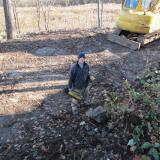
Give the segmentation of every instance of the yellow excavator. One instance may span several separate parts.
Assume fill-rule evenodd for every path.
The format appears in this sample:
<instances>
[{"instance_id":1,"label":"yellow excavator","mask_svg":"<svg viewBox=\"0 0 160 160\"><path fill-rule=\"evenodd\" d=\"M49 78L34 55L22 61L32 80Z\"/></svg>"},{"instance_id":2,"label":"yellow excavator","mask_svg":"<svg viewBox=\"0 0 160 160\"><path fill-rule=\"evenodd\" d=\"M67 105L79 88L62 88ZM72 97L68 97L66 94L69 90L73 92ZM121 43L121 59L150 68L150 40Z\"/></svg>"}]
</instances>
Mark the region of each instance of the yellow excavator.
<instances>
[{"instance_id":1,"label":"yellow excavator","mask_svg":"<svg viewBox=\"0 0 160 160\"><path fill-rule=\"evenodd\" d=\"M160 38L160 0L126 0L122 1L122 7L117 23L117 29L114 33L106 35L108 40L119 44L134 50L138 50L141 47L147 44Z\"/></svg>"}]
</instances>

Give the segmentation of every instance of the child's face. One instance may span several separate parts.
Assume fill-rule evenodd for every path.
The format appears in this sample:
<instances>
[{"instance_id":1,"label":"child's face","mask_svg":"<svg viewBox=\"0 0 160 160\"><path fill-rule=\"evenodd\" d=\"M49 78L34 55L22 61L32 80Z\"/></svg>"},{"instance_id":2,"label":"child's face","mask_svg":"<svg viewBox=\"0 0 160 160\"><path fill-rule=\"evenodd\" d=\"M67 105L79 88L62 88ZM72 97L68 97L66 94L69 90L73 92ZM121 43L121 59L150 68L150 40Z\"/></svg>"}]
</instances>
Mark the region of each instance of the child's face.
<instances>
[{"instance_id":1,"label":"child's face","mask_svg":"<svg viewBox=\"0 0 160 160\"><path fill-rule=\"evenodd\" d=\"M79 57L79 63L84 63L85 62L85 58L81 57L80 59Z\"/></svg>"}]
</instances>

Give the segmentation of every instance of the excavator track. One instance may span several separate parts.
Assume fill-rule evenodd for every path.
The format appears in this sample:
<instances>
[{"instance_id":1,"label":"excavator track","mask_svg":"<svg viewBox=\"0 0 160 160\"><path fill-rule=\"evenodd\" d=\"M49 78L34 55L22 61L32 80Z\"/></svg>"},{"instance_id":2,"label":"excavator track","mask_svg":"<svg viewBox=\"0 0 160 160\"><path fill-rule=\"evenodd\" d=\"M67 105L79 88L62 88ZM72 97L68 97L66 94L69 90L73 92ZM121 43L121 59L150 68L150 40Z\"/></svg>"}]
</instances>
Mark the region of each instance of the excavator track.
<instances>
[{"instance_id":1,"label":"excavator track","mask_svg":"<svg viewBox=\"0 0 160 160\"><path fill-rule=\"evenodd\" d=\"M112 42L116 43L131 49L134 50L138 50L142 47L160 38L160 29L153 32L152 33L144 34L133 33L128 31L122 30L117 29L114 33L111 33L107 34L107 40L111 41Z\"/></svg>"}]
</instances>

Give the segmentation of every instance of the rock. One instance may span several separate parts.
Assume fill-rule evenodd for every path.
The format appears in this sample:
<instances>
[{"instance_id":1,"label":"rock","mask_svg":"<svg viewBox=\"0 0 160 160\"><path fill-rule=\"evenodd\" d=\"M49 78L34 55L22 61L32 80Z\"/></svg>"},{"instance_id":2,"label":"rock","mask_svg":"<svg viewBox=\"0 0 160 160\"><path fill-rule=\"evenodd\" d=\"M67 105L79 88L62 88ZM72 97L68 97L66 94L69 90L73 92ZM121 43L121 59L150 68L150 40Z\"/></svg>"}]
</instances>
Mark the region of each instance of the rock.
<instances>
[{"instance_id":1,"label":"rock","mask_svg":"<svg viewBox=\"0 0 160 160\"><path fill-rule=\"evenodd\" d=\"M85 121L81 121L83 122L80 122L80 126L84 126L86 124Z\"/></svg>"},{"instance_id":2,"label":"rock","mask_svg":"<svg viewBox=\"0 0 160 160\"><path fill-rule=\"evenodd\" d=\"M103 123L107 121L106 112L106 110L101 106L99 106L94 109L90 108L86 113L86 116L94 120L99 123Z\"/></svg>"},{"instance_id":3,"label":"rock","mask_svg":"<svg viewBox=\"0 0 160 160\"><path fill-rule=\"evenodd\" d=\"M133 152L137 149L137 146L133 145L135 146L130 147L130 151Z\"/></svg>"}]
</instances>

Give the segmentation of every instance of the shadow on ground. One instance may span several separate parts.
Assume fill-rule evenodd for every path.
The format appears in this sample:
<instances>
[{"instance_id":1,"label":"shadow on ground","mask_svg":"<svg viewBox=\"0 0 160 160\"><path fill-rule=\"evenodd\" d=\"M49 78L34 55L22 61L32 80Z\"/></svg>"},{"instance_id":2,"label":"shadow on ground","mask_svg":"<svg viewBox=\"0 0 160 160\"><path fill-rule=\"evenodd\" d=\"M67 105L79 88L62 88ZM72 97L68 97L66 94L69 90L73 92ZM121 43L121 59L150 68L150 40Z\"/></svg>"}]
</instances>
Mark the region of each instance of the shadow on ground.
<instances>
[{"instance_id":1,"label":"shadow on ground","mask_svg":"<svg viewBox=\"0 0 160 160\"><path fill-rule=\"evenodd\" d=\"M80 31L82 32L74 31L70 33L68 32L64 32L64 31L59 33L59 32L41 35L30 35L33 37L28 38L24 38L24 40L14 40L9 42L5 42L0 44L0 53L17 52L22 52L22 54L25 52L30 53L37 56L47 56L68 55L77 55L78 52L82 50L89 54L96 53L103 51L109 47L112 51L114 53L120 53L125 51L129 51L130 50L125 48L107 41L106 38L106 34L96 33L88 31Z\"/></svg>"}]
</instances>

